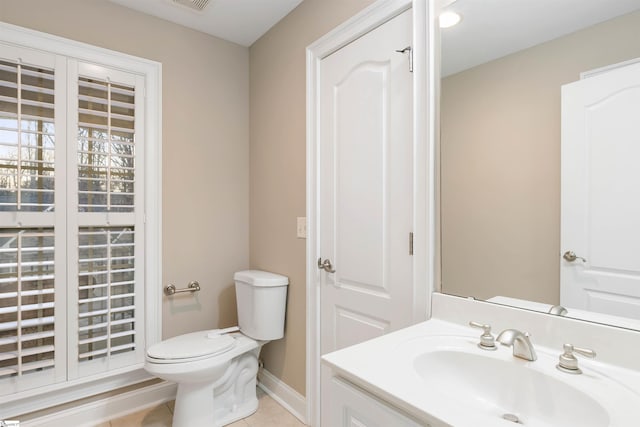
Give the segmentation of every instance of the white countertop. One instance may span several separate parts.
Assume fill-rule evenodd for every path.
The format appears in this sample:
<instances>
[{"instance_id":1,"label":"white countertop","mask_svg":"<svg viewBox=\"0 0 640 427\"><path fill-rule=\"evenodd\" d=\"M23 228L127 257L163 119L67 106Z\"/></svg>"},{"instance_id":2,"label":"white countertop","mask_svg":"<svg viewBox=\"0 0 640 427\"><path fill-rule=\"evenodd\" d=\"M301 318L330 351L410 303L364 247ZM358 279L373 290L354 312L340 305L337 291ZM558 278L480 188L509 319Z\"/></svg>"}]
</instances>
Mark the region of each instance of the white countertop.
<instances>
[{"instance_id":1,"label":"white countertop","mask_svg":"<svg viewBox=\"0 0 640 427\"><path fill-rule=\"evenodd\" d=\"M490 353L492 357L512 363L521 364L554 378L580 390L604 406L609 414L609 424L601 427L631 427L640 425L640 372L602 363L596 360L580 359L580 365L584 372L581 376L559 372L555 367L560 351L535 345L538 356L538 361L529 362L513 357L511 348L498 345L498 351L488 352L477 347L481 331L442 320L433 319L321 357L324 364L332 369L335 373L420 420L437 426L470 427L514 426L514 423L475 411L466 411L460 401L454 398L456 391L430 386L428 379L421 377L414 368L415 357L433 348L433 344L454 337L465 347L464 351L486 356Z\"/></svg>"}]
</instances>

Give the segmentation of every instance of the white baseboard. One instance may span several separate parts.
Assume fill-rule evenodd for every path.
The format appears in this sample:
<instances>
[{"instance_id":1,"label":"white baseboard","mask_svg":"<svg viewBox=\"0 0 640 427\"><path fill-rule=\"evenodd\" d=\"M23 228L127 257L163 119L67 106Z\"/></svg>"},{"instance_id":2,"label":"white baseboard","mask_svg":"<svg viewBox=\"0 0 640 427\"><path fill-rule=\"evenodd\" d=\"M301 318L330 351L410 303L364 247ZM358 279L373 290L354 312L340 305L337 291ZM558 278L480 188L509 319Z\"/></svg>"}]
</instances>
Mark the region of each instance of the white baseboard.
<instances>
[{"instance_id":1,"label":"white baseboard","mask_svg":"<svg viewBox=\"0 0 640 427\"><path fill-rule=\"evenodd\" d=\"M164 381L156 384L102 399L91 403L82 404L31 420L20 423L20 427L92 427L104 422L130 414L175 399L177 388L175 383Z\"/></svg>"},{"instance_id":2,"label":"white baseboard","mask_svg":"<svg viewBox=\"0 0 640 427\"><path fill-rule=\"evenodd\" d=\"M303 423L307 424L306 416L307 410L307 405L306 398L276 377L264 368L258 372L258 386L277 402L290 412Z\"/></svg>"},{"instance_id":3,"label":"white baseboard","mask_svg":"<svg viewBox=\"0 0 640 427\"><path fill-rule=\"evenodd\" d=\"M176 395L177 387L175 383L164 381L159 383L89 403L79 405L20 423L20 427L92 427L129 414L173 400ZM258 386L302 422L306 424L306 398L266 370L262 368L258 376Z\"/></svg>"}]
</instances>

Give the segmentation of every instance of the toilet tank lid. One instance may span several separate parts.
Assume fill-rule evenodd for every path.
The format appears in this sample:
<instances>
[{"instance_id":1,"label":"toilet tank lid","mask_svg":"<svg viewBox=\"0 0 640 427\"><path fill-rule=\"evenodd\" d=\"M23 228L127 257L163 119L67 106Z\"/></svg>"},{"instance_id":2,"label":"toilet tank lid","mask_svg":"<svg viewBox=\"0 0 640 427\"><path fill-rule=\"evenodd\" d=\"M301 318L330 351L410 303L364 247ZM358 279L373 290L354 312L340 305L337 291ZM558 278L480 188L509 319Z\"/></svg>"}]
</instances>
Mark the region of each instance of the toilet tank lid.
<instances>
[{"instance_id":1,"label":"toilet tank lid","mask_svg":"<svg viewBox=\"0 0 640 427\"><path fill-rule=\"evenodd\" d=\"M234 281L240 281L254 286L267 287L285 286L289 284L288 277L281 275L264 271L256 270L246 270L244 271L236 272L234 275Z\"/></svg>"}]
</instances>

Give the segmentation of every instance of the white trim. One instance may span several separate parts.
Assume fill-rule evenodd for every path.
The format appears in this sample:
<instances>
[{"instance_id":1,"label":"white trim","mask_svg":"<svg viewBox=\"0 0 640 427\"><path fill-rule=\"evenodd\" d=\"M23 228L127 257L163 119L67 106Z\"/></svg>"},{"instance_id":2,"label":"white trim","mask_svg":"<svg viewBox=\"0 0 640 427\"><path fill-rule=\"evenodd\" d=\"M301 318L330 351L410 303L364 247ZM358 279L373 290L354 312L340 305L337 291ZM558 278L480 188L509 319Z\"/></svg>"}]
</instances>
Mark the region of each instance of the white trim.
<instances>
[{"instance_id":1,"label":"white trim","mask_svg":"<svg viewBox=\"0 0 640 427\"><path fill-rule=\"evenodd\" d=\"M3 417L8 418L40 410L116 389L153 379L154 377L143 370L141 365L129 369L124 369L117 372L104 373L90 378L84 378L73 381L36 388L21 393L8 396L3 396L3 402L0 406L0 413Z\"/></svg>"},{"instance_id":2,"label":"white trim","mask_svg":"<svg viewBox=\"0 0 640 427\"><path fill-rule=\"evenodd\" d=\"M137 412L150 407L156 406L175 399L177 388L175 383L165 381L128 392L123 393L93 402L76 406L28 421L21 422L20 427L67 427L71 426L82 427L89 427Z\"/></svg>"},{"instance_id":3,"label":"white trim","mask_svg":"<svg viewBox=\"0 0 640 427\"><path fill-rule=\"evenodd\" d=\"M435 136L433 130L435 125L433 92L435 87L434 74L434 59L431 53L434 46L434 25L427 25L429 17L433 17L434 0L380 0L375 3L307 47L307 114L306 119L307 161L306 165L307 181L306 185L308 230L306 253L307 314L306 371L307 420L312 427L320 427L320 309L320 279L315 260L319 257L319 208L317 175L319 158L317 138L317 117L319 108L318 75L320 60L408 9L414 7L413 37L414 69L414 159L416 170L414 185L415 206L414 211L414 255L416 260L414 270L414 298L413 315L416 322L426 319L429 314L431 293L434 287L434 233L435 229L434 200L435 189L434 168Z\"/></svg>"},{"instance_id":4,"label":"white trim","mask_svg":"<svg viewBox=\"0 0 640 427\"><path fill-rule=\"evenodd\" d=\"M161 213L162 203L162 127L162 63L106 49L5 23L0 22L0 38L3 44L11 44L36 51L60 55L114 69L118 69L145 77L144 95L146 99L145 106L145 161L146 165L144 174L145 188L145 258L144 263L145 275L145 337L147 347L161 340L162 310L162 217ZM43 387L1 397L4 402L15 402L19 405L19 401L28 397L33 397L39 393L50 393L55 390L56 405L63 402L57 396L67 396L67 401L87 396L90 390L105 391L108 386L120 386L134 383L139 381L126 377L118 379L116 372L116 377L98 376ZM118 372L140 369L142 365L136 365ZM42 396L37 401L49 401ZM87 390L79 386L86 383ZM8 412L3 409L3 415Z\"/></svg>"},{"instance_id":5,"label":"white trim","mask_svg":"<svg viewBox=\"0 0 640 427\"><path fill-rule=\"evenodd\" d=\"M162 285L163 281L162 270L162 143L162 64L154 63L153 72L146 74L144 95L146 99L145 106L145 169L144 173L145 185L145 209L143 221L145 225L145 322L145 339L147 347L162 341Z\"/></svg>"},{"instance_id":6,"label":"white trim","mask_svg":"<svg viewBox=\"0 0 640 427\"><path fill-rule=\"evenodd\" d=\"M602 67L586 71L580 73L580 78L581 80L592 77L619 68L635 64L640 62L640 58L636 58L629 60L618 63L612 64Z\"/></svg>"},{"instance_id":7,"label":"white trim","mask_svg":"<svg viewBox=\"0 0 640 427\"><path fill-rule=\"evenodd\" d=\"M340 25L307 47L307 66L312 59L316 67L320 61L341 48L383 24L398 15L412 7L412 0L378 0L373 4ZM311 70L307 67L307 75L309 78L309 71L313 71L315 75L317 70Z\"/></svg>"},{"instance_id":8,"label":"white trim","mask_svg":"<svg viewBox=\"0 0 640 427\"><path fill-rule=\"evenodd\" d=\"M272 398L303 423L307 424L307 402L304 396L303 396L264 368L258 372L258 386L268 394Z\"/></svg>"},{"instance_id":9,"label":"white trim","mask_svg":"<svg viewBox=\"0 0 640 427\"><path fill-rule=\"evenodd\" d=\"M419 168L423 173L417 177L416 188L416 204L422 201L422 208L416 208L416 217L421 216L424 225L424 240L418 250L423 250L422 255L426 262L424 271L415 271L414 280L422 276L426 282L425 297L425 320L431 317L431 296L439 287L440 268L439 263L439 198L439 161L440 119L439 115L440 89L440 65L439 56L440 48L438 0L414 0L414 7L419 11L414 22L414 42L423 41L417 50L417 55L422 56L420 60L422 74L413 84L421 87L415 91L414 108L414 123L419 122L416 132L419 150L416 154L416 166L426 165L426 169ZM425 141L421 145L418 141Z\"/></svg>"},{"instance_id":10,"label":"white trim","mask_svg":"<svg viewBox=\"0 0 640 427\"><path fill-rule=\"evenodd\" d=\"M136 72L140 74L155 73L161 69L161 63L146 59L76 41L6 23L0 21L0 30L2 41L44 52L62 55L84 61L91 62L110 68L116 67L129 72Z\"/></svg>"}]
</instances>

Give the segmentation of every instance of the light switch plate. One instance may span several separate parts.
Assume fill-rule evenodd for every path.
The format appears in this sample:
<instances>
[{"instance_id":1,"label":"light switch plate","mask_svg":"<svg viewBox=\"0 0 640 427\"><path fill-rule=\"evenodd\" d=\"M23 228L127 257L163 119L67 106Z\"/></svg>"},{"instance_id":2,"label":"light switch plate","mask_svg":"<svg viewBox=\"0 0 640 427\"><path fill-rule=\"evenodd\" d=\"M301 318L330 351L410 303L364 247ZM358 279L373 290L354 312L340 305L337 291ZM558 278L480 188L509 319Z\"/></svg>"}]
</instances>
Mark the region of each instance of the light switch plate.
<instances>
[{"instance_id":1,"label":"light switch plate","mask_svg":"<svg viewBox=\"0 0 640 427\"><path fill-rule=\"evenodd\" d=\"M301 238L306 239L307 237L307 226L306 217L297 217L297 238Z\"/></svg>"}]
</instances>

